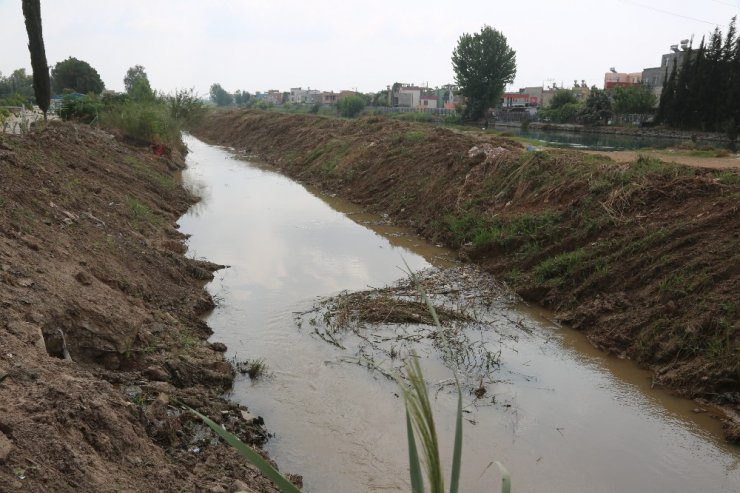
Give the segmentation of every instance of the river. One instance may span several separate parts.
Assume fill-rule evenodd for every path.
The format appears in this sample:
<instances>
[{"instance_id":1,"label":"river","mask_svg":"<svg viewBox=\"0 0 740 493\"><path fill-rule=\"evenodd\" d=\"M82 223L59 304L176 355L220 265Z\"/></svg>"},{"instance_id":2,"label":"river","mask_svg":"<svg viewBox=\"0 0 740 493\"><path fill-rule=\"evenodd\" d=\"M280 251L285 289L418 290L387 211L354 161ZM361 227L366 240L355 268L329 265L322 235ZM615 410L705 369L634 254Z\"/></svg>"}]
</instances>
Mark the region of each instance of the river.
<instances>
[{"instance_id":1,"label":"river","mask_svg":"<svg viewBox=\"0 0 740 493\"><path fill-rule=\"evenodd\" d=\"M400 269L404 261L414 270L455 265L454 254L365 214L350 204L318 193L258 164L235 159L229 151L188 137L188 165L183 183L203 198L179 222L182 231L189 234L189 255L227 265L207 287L219 304L207 321L214 331L212 340L227 343L229 359L262 358L268 367L267 375L254 381L240 375L229 397L263 417L273 436L266 448L282 470L303 475L306 492L408 491L407 453L403 404L395 383L346 359L347 351L326 343L305 325L296 324L295 313L308 311L319 297L391 283L405 275ZM498 491L497 470L489 464L498 459L510 470L515 491L614 492L740 491L740 450L723 443L716 420L691 411L698 405L650 387L650 375L627 361L610 358L590 347L581 334L549 322L549 315L535 308L497 302L487 316L491 327L475 334L490 351L501 351L501 363L484 399L478 400L466 390L461 492ZM453 430L456 393L431 386L447 478ZM452 375L429 345L420 345L426 376L431 383L448 380Z\"/></svg>"},{"instance_id":2,"label":"river","mask_svg":"<svg viewBox=\"0 0 740 493\"><path fill-rule=\"evenodd\" d=\"M688 140L672 137L643 136L608 133L585 132L572 132L552 130L530 129L525 130L518 126L494 126L489 130L510 134L535 140L549 147L555 147L574 148L584 150L616 151L623 150L656 149L664 149L676 147ZM697 145L705 145L716 148L730 149L730 144L725 142L707 141L699 141Z\"/></svg>"}]
</instances>

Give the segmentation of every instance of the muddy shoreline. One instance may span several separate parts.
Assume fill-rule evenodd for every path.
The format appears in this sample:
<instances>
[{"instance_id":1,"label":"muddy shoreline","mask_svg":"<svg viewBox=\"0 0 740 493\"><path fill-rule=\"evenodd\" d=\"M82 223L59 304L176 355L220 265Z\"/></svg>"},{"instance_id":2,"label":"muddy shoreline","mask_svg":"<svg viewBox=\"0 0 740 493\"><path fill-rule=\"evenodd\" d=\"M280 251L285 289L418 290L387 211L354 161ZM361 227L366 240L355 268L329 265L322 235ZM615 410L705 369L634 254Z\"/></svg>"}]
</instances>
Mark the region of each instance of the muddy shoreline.
<instances>
[{"instance_id":1,"label":"muddy shoreline","mask_svg":"<svg viewBox=\"0 0 740 493\"><path fill-rule=\"evenodd\" d=\"M99 130L56 121L22 136L0 136L0 383L0 491L275 491L271 484L229 447L220 443L203 424L173 402L174 398L215 419L246 442L258 447L269 437L261 419L222 398L234 381L234 368L223 357L224 345L207 343L211 330L200 317L215 306L203 286L221 266L185 257L185 236L177 230L176 221L197 200L180 186L178 173L184 166L184 156L156 157L146 148L130 146Z\"/></svg>"},{"instance_id":2,"label":"muddy shoreline","mask_svg":"<svg viewBox=\"0 0 740 493\"><path fill-rule=\"evenodd\" d=\"M410 227L428 239L457 249L463 257L505 280L525 298L555 311L559 320L584 332L594 346L619 357L631 359L654 371L654 382L680 395L721 405L730 418L726 430L729 441L739 440L736 416L740 407L738 345L739 321L735 294L740 287L739 261L740 225L736 204L740 191L737 170L715 171L668 164L649 158L622 164L605 157L565 150L529 153L513 140L373 117L354 120L236 110L212 112L195 135L206 141L235 148L237 153L267 162L294 179L348 199L403 226Z\"/></svg>"}]
</instances>

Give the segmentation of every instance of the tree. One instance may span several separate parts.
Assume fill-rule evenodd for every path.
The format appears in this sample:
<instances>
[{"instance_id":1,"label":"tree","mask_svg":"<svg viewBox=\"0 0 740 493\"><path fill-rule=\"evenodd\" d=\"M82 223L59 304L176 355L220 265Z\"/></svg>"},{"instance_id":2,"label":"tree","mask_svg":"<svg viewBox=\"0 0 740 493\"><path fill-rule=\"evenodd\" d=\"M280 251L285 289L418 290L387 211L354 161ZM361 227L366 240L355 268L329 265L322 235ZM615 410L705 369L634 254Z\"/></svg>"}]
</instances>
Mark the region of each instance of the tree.
<instances>
[{"instance_id":1,"label":"tree","mask_svg":"<svg viewBox=\"0 0 740 493\"><path fill-rule=\"evenodd\" d=\"M0 97L20 96L25 99L32 98L34 94L33 85L33 80L32 76L27 75L25 69L21 68L12 72L12 74L7 77L0 77Z\"/></svg>"},{"instance_id":2,"label":"tree","mask_svg":"<svg viewBox=\"0 0 740 493\"><path fill-rule=\"evenodd\" d=\"M230 106L233 102L233 96L229 93L218 83L214 83L210 89L210 100L218 106Z\"/></svg>"},{"instance_id":3,"label":"tree","mask_svg":"<svg viewBox=\"0 0 740 493\"><path fill-rule=\"evenodd\" d=\"M516 72L516 55L514 50L510 48L504 35L489 26L485 25L479 33L471 34L464 33L459 39L457 46L453 51L452 62L456 82L466 100L463 118L467 120L477 120L484 116L488 108L499 102L505 86L513 82Z\"/></svg>"},{"instance_id":4,"label":"tree","mask_svg":"<svg viewBox=\"0 0 740 493\"><path fill-rule=\"evenodd\" d=\"M250 102L251 94L247 91L236 90L234 94L234 104L238 106L248 106Z\"/></svg>"},{"instance_id":5,"label":"tree","mask_svg":"<svg viewBox=\"0 0 740 493\"><path fill-rule=\"evenodd\" d=\"M44 114L44 121L47 117L47 113L50 103L50 87L49 70L46 58L42 32L42 26L40 10L40 0L23 0L22 4L22 8L25 20L25 24L29 40L28 46L31 58L31 63L33 71L33 86L36 103Z\"/></svg>"},{"instance_id":6,"label":"tree","mask_svg":"<svg viewBox=\"0 0 740 493\"><path fill-rule=\"evenodd\" d=\"M668 74L667 67L659 103L658 111L656 120L660 122L664 122L668 123L672 121L673 117L672 112L674 104L674 100L677 74L677 63L674 59L671 70L670 75Z\"/></svg>"},{"instance_id":7,"label":"tree","mask_svg":"<svg viewBox=\"0 0 740 493\"><path fill-rule=\"evenodd\" d=\"M174 119L182 122L184 126L193 125L199 123L205 114L205 108L203 102L193 88L189 89L179 89L175 93L164 98L171 115Z\"/></svg>"},{"instance_id":8,"label":"tree","mask_svg":"<svg viewBox=\"0 0 740 493\"><path fill-rule=\"evenodd\" d=\"M157 98L154 92L151 88L150 84L147 78L140 78L135 81L133 86L129 94L132 100L139 102L152 102Z\"/></svg>"},{"instance_id":9,"label":"tree","mask_svg":"<svg viewBox=\"0 0 740 493\"><path fill-rule=\"evenodd\" d=\"M578 120L587 125L595 125L606 124L613 115L611 99L605 90L601 90L593 85L583 108L578 115Z\"/></svg>"},{"instance_id":10,"label":"tree","mask_svg":"<svg viewBox=\"0 0 740 493\"><path fill-rule=\"evenodd\" d=\"M618 87L613 90L614 112L618 114L638 114L653 113L657 100L651 89L645 85L641 84L628 87Z\"/></svg>"},{"instance_id":11,"label":"tree","mask_svg":"<svg viewBox=\"0 0 740 493\"><path fill-rule=\"evenodd\" d=\"M372 98L371 105L378 107L385 107L389 106L390 96L390 90L383 90L374 94Z\"/></svg>"},{"instance_id":12,"label":"tree","mask_svg":"<svg viewBox=\"0 0 740 493\"><path fill-rule=\"evenodd\" d=\"M340 99L337 103L337 110L341 116L348 117L353 117L358 115L367 105L367 99L359 94L353 94Z\"/></svg>"},{"instance_id":13,"label":"tree","mask_svg":"<svg viewBox=\"0 0 740 493\"><path fill-rule=\"evenodd\" d=\"M66 89L70 89L76 92L85 94L91 92L97 94L101 93L105 88L104 84L97 71L85 61L79 60L73 57L70 57L65 60L56 64L51 72L51 79L52 89L56 94L60 94Z\"/></svg>"},{"instance_id":14,"label":"tree","mask_svg":"<svg viewBox=\"0 0 740 493\"><path fill-rule=\"evenodd\" d=\"M126 92L131 95L136 85L139 80L146 80L148 86L150 87L147 75L143 66L139 65L135 65L127 70L126 74L123 80Z\"/></svg>"},{"instance_id":15,"label":"tree","mask_svg":"<svg viewBox=\"0 0 740 493\"><path fill-rule=\"evenodd\" d=\"M703 38L698 50L689 49L685 52L683 63L678 67L674 61L671 73L667 78L662 91L658 115L659 122L677 128L727 132L728 138L732 141L740 130L740 44L736 32L736 19L732 18L726 36L717 28L710 35L707 42Z\"/></svg>"},{"instance_id":16,"label":"tree","mask_svg":"<svg viewBox=\"0 0 740 493\"><path fill-rule=\"evenodd\" d=\"M571 90L565 89L558 89L553 96L549 106L550 109L556 109L566 105L566 104L577 103L577 99Z\"/></svg>"}]
</instances>

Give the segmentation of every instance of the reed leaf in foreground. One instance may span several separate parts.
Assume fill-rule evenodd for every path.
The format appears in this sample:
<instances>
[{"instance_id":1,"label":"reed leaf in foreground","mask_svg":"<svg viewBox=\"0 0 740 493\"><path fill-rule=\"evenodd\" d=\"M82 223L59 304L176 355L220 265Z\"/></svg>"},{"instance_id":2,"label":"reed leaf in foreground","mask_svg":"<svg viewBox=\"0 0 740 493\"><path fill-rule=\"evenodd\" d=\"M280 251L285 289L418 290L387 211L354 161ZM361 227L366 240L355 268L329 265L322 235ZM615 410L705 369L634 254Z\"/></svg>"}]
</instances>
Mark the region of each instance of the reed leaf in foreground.
<instances>
[{"instance_id":1,"label":"reed leaf in foreground","mask_svg":"<svg viewBox=\"0 0 740 493\"><path fill-rule=\"evenodd\" d=\"M396 380L403 394L406 408L407 431L409 448L409 461L412 489L412 493L424 493L424 485L420 473L423 466L432 493L444 493L444 483L439 452L439 447L429 398L418 355L412 351L406 361L406 376L408 384L403 381L400 375L396 376ZM462 451L462 397L460 385L455 371L455 380L458 393L458 401L449 493L458 493ZM445 341L445 334L433 305L414 273L403 258L408 274L426 305L435 325ZM496 461L501 477L501 493L510 493L511 487L510 474L500 462ZM415 433L419 438L424 459L423 464L419 457L416 444Z\"/></svg>"},{"instance_id":2,"label":"reed leaf in foreground","mask_svg":"<svg viewBox=\"0 0 740 493\"><path fill-rule=\"evenodd\" d=\"M181 403L184 407L197 416L217 434L233 447L245 458L262 472L263 475L275 483L282 493L300 493L300 490L288 480L268 462L253 449L239 440L236 436L230 433L206 416L191 408Z\"/></svg>"}]
</instances>

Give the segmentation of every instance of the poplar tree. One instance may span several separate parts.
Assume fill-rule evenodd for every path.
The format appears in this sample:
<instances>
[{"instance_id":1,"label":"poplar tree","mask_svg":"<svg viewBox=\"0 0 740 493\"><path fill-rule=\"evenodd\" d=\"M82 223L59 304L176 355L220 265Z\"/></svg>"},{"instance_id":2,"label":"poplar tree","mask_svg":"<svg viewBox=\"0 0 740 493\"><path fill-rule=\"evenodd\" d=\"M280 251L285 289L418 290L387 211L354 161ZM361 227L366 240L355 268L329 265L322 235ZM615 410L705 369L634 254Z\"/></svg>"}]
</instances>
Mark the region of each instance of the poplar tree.
<instances>
[{"instance_id":1,"label":"poplar tree","mask_svg":"<svg viewBox=\"0 0 740 493\"><path fill-rule=\"evenodd\" d=\"M456 82L460 88L461 94L467 98L463 115L464 120L476 120L484 116L488 108L498 104L503 93L505 86L513 82L516 72L516 53L507 43L506 37L498 31L485 24L479 33L469 34L465 33L459 38L457 46L453 51L452 62Z\"/></svg>"},{"instance_id":2,"label":"poplar tree","mask_svg":"<svg viewBox=\"0 0 740 493\"><path fill-rule=\"evenodd\" d=\"M36 100L36 104L40 107L44 114L45 121L50 103L50 85L49 70L46 58L42 32L42 26L40 8L40 0L22 0L22 8L25 20L25 24L29 40L28 46L30 53L33 72L33 86Z\"/></svg>"}]
</instances>

